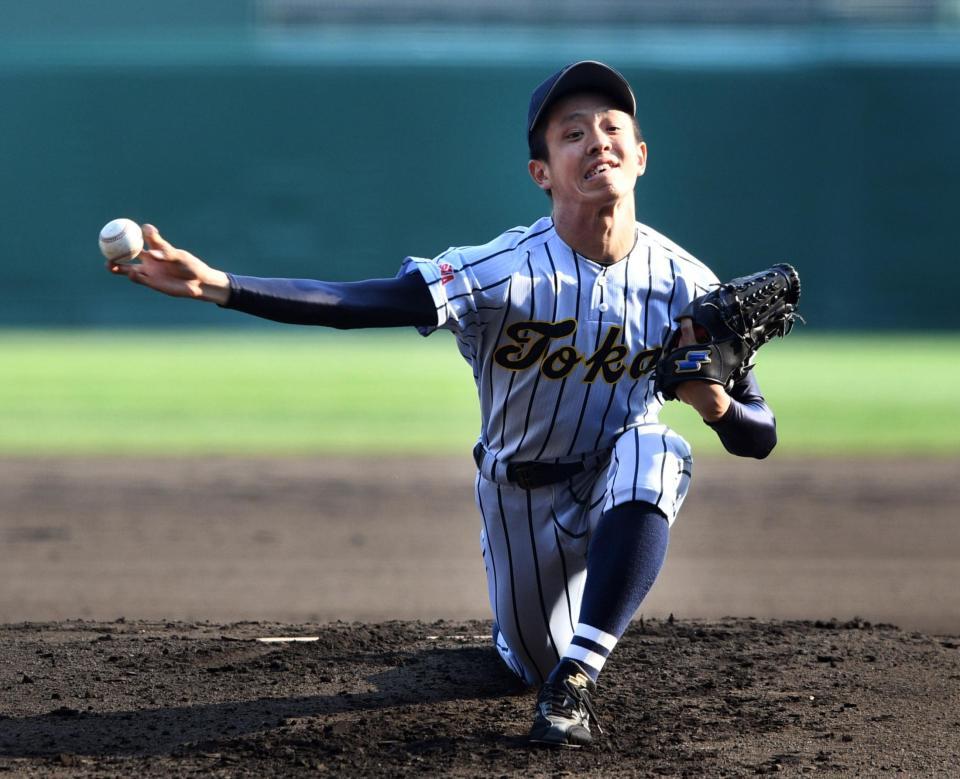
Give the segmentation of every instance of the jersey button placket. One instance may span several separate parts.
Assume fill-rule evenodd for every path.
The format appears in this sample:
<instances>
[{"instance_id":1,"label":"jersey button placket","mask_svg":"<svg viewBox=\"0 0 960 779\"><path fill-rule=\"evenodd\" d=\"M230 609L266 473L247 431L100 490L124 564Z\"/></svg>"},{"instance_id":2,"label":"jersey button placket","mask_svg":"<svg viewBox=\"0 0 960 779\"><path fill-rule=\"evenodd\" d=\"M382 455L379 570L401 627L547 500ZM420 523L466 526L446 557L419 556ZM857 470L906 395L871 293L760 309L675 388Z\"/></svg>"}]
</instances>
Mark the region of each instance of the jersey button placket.
<instances>
[{"instance_id":1,"label":"jersey button placket","mask_svg":"<svg viewBox=\"0 0 960 779\"><path fill-rule=\"evenodd\" d=\"M607 281L607 270L605 267L598 276L596 283L598 287L599 297L600 302L597 306L597 310L602 313L608 312L609 305L606 301Z\"/></svg>"},{"instance_id":2,"label":"jersey button placket","mask_svg":"<svg viewBox=\"0 0 960 779\"><path fill-rule=\"evenodd\" d=\"M592 277L588 276L583 280L585 287L590 290L590 295L589 312L588 316L583 318L583 321L594 321L601 316L599 307L605 302L605 281L602 268L592 265L584 269L588 272L592 274Z\"/></svg>"},{"instance_id":3,"label":"jersey button placket","mask_svg":"<svg viewBox=\"0 0 960 779\"><path fill-rule=\"evenodd\" d=\"M624 309L624 303L623 298L627 261L624 260L604 270L603 307L599 309L604 312L604 321L611 322L619 322L623 319Z\"/></svg>"}]
</instances>

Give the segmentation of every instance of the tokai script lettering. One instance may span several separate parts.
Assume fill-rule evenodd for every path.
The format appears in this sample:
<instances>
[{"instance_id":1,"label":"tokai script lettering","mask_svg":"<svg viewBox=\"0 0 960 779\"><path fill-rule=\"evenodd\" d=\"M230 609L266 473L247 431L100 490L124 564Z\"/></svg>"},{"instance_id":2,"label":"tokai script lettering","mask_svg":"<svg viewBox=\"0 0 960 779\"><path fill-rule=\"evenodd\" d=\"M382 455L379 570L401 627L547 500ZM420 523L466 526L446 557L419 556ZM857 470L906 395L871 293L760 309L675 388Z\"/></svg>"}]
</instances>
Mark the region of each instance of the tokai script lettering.
<instances>
[{"instance_id":1,"label":"tokai script lettering","mask_svg":"<svg viewBox=\"0 0 960 779\"><path fill-rule=\"evenodd\" d=\"M617 383L625 374L635 380L654 368L661 351L660 347L644 350L632 356L626 346L621 343L623 328L614 324L608 327L598 348L590 355L579 352L572 344L554 348L554 341L575 335L578 322L572 318L558 322L521 321L506 327L505 336L511 342L496 349L493 356L496 363L507 370L521 371L537 366L545 378L558 379L566 377L581 363L585 369L583 381L591 384L600 376L606 383Z\"/></svg>"}]
</instances>

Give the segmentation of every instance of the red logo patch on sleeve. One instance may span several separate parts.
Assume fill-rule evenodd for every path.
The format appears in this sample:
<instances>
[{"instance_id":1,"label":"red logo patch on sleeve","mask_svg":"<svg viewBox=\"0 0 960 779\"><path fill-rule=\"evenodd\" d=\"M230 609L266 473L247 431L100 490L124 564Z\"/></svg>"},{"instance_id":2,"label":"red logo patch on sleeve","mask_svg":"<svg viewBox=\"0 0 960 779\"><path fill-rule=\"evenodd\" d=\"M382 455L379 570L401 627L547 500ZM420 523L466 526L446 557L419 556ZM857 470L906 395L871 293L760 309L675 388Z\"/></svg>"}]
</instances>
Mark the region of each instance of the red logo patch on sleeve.
<instances>
[{"instance_id":1,"label":"red logo patch on sleeve","mask_svg":"<svg viewBox=\"0 0 960 779\"><path fill-rule=\"evenodd\" d=\"M438 263L441 276L441 281L443 285L445 285L453 280L454 276L454 270L453 266L445 262Z\"/></svg>"}]
</instances>

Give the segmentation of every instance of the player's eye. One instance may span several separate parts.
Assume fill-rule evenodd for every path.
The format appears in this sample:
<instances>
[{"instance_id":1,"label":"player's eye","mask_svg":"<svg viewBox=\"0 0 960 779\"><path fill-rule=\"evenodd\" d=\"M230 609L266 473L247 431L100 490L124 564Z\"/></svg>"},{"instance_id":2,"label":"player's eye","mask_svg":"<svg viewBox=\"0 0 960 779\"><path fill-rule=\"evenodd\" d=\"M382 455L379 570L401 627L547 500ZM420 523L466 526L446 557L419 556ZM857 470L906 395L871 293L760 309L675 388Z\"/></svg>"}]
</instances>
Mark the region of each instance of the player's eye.
<instances>
[{"instance_id":1,"label":"player's eye","mask_svg":"<svg viewBox=\"0 0 960 779\"><path fill-rule=\"evenodd\" d=\"M579 131L572 131L567 133L565 137L570 140L576 140L583 134Z\"/></svg>"}]
</instances>

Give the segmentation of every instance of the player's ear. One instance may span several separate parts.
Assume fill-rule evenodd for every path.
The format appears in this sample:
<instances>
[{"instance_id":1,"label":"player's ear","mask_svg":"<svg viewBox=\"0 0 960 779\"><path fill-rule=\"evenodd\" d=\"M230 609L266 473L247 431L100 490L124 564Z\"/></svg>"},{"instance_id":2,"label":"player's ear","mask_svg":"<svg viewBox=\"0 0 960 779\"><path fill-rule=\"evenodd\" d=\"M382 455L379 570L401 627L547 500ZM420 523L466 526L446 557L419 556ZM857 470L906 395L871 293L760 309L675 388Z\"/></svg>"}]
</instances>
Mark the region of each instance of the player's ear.
<instances>
[{"instance_id":1,"label":"player's ear","mask_svg":"<svg viewBox=\"0 0 960 779\"><path fill-rule=\"evenodd\" d=\"M638 159L638 176L642 176L645 172L647 160L647 147L645 142L641 141L638 145L637 149Z\"/></svg>"},{"instance_id":2,"label":"player's ear","mask_svg":"<svg viewBox=\"0 0 960 779\"><path fill-rule=\"evenodd\" d=\"M542 160L531 159L528 164L528 170L532 179L538 187L544 190L548 190L551 188L549 170L548 164Z\"/></svg>"}]
</instances>

